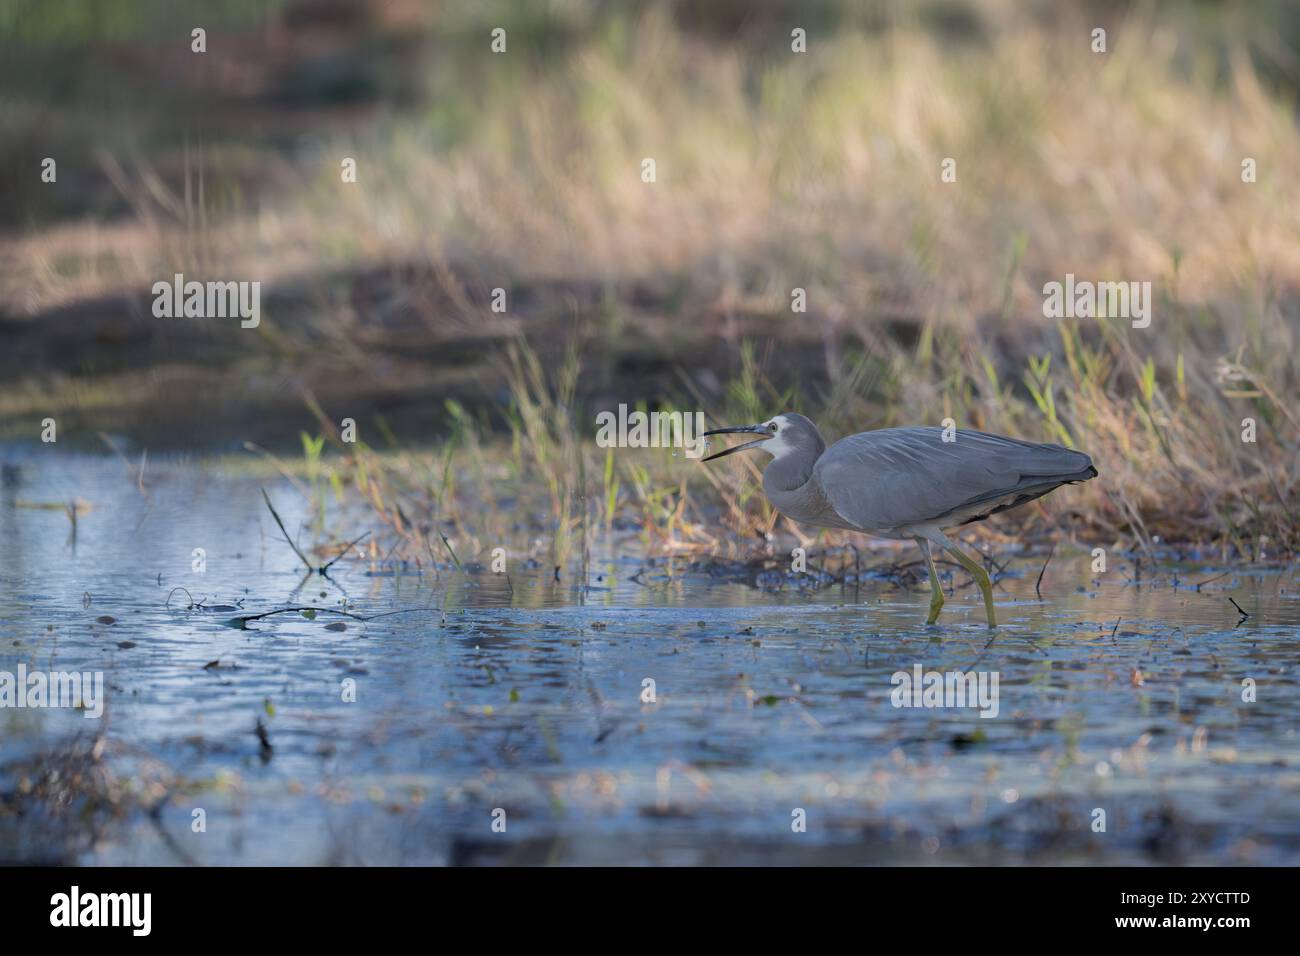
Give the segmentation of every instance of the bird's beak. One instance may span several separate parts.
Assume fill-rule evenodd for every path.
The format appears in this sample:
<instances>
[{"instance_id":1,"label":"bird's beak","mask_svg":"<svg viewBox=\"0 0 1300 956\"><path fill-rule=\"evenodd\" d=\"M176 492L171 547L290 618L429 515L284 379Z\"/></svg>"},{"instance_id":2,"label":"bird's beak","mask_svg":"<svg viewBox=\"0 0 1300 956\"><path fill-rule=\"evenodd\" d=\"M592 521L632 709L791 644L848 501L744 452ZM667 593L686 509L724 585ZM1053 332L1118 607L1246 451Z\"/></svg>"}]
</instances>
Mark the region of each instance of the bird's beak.
<instances>
[{"instance_id":1,"label":"bird's beak","mask_svg":"<svg viewBox=\"0 0 1300 956\"><path fill-rule=\"evenodd\" d=\"M702 434L707 437L712 435L736 433L758 433L764 435L764 438L744 443L728 448L702 459L705 462L720 458L758 445L770 438L771 434L765 426L760 425L726 427L707 431Z\"/></svg>"}]
</instances>

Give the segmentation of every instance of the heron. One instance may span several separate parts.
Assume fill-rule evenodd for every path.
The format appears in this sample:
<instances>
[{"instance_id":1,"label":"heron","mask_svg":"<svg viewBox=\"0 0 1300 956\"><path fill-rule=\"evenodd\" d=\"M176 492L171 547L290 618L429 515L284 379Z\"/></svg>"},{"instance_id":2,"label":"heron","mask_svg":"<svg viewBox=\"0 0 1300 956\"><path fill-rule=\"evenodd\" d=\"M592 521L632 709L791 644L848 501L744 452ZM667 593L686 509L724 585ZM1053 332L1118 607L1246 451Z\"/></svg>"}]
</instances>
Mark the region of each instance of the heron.
<instances>
[{"instance_id":1,"label":"heron","mask_svg":"<svg viewBox=\"0 0 1300 956\"><path fill-rule=\"evenodd\" d=\"M1089 480L1098 474L1089 455L1055 444L1029 442L977 431L922 427L903 427L872 430L844 437L828 448L815 423L799 413L783 413L761 424L715 428L703 435L756 434L763 436L700 459L708 462L752 448L772 455L763 473L763 491L779 513L802 525L851 530L895 540L916 540L927 565L932 590L927 625L934 625L945 602L931 547L947 551L974 578L982 593L989 628L996 627L992 587L987 571L947 536L946 531L1034 501L1063 485Z\"/></svg>"}]
</instances>

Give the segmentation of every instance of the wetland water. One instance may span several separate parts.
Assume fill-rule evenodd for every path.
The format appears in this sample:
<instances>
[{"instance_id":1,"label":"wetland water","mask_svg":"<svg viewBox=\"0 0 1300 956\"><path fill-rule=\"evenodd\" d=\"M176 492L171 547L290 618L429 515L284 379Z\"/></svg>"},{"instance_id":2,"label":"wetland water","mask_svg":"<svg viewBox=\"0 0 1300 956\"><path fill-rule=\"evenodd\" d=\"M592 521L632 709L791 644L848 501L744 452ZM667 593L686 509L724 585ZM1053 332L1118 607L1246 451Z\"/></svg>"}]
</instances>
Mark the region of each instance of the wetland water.
<instances>
[{"instance_id":1,"label":"wetland water","mask_svg":"<svg viewBox=\"0 0 1300 956\"><path fill-rule=\"evenodd\" d=\"M263 483L303 545L312 543L305 502L287 483L226 476L186 462L150 463L143 494L120 460L9 451L0 492L0 671L103 671L107 703L98 721L74 709L0 709L0 862L248 864L391 863L1300 863L1300 754L1296 732L1300 615L1295 568L1232 568L1206 562L1144 567L1135 585L1131 559L1113 554L1106 574L1092 575L1088 556L1056 556L1034 598L1041 557L1011 558L997 594L1000 629L991 638L974 588L950 594L939 628L926 628L927 584L905 589L880 580L814 591L765 591L680 560L646 567L634 550L604 556L595 540L589 590L511 560L511 575L394 572L345 558L325 578L304 575L260 499ZM895 708L892 674L923 670L997 672L998 716L985 720L975 708ZM298 604L337 609L345 597L351 612L376 620L282 614L232 629L230 618ZM89 503L71 540L68 514L50 506L79 498ZM1255 680L1257 700L1242 702L1242 679ZM205 549L206 572L191 571L194 548ZM213 610L191 609L180 585ZM655 703L644 702L644 679L654 679ZM505 810L505 832L493 830L495 809ZM805 831L792 829L795 808L804 810ZM1105 832L1094 832L1097 808L1105 810Z\"/></svg>"}]
</instances>

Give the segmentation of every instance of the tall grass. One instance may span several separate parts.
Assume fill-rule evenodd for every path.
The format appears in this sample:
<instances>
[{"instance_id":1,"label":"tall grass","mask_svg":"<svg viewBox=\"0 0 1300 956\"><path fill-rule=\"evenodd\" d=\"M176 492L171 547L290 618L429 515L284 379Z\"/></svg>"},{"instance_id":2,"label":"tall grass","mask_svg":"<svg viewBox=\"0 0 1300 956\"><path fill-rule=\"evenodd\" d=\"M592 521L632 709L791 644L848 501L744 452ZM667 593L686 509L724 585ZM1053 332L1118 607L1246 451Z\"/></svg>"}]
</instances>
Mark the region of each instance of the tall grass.
<instances>
[{"instance_id":1,"label":"tall grass","mask_svg":"<svg viewBox=\"0 0 1300 956\"><path fill-rule=\"evenodd\" d=\"M761 494L760 456L743 456L720 467L701 464L664 449L597 448L593 419L575 416L569 384L551 384L536 354L521 340L508 350L512 395L502 414L512 425L509 439L467 420L436 450L395 455L360 446L344 447L357 487L391 531L392 552L446 562L428 543L441 518L455 527L461 554L482 561L493 546L567 568L588 554L593 542L609 551L627 545L652 554L689 552L736 556L773 550L773 535L833 549L854 540L843 533L800 528L781 520ZM1102 477L970 530L996 540L1048 536L1157 552L1165 543L1217 545L1224 555L1271 561L1296 551L1296 525L1288 494L1296 479L1276 465L1239 466L1235 477L1222 470L1232 442L1197 426L1213 397L1191 392L1182 377L1167 392L1155 380L1149 363L1131 369L1140 384L1130 395L1115 388L1125 356L1119 343L1100 349L1083 344L1077 329L1065 324L1061 331L1065 361L1056 369L1050 356L1030 360L1024 372L1029 394L999 382L989 355L937 352L930 360L948 395L983 396L960 412L962 426L1052 439L1092 452ZM751 406L752 396L773 390L760 368L748 368L726 390L729 402L709 411L712 421L757 421L788 405ZM831 440L855 425L854 407L882 409L859 395L843 401L841 409L795 404L821 422ZM581 368L573 356L558 378L570 384ZM764 414L743 414L758 406Z\"/></svg>"}]
</instances>

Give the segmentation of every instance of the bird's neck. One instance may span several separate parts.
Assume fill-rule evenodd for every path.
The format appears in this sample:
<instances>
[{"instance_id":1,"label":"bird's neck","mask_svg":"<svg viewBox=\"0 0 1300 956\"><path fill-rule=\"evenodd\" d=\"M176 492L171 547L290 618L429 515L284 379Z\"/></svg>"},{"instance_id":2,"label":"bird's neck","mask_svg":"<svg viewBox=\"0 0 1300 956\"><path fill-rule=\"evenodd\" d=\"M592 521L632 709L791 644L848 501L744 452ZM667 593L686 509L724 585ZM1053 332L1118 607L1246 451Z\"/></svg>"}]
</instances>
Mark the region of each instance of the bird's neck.
<instances>
[{"instance_id":1,"label":"bird's neck","mask_svg":"<svg viewBox=\"0 0 1300 956\"><path fill-rule=\"evenodd\" d=\"M808 484L812 477L817 457L788 454L770 462L763 473L763 483L767 494L796 491Z\"/></svg>"}]
</instances>

